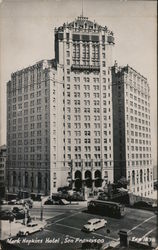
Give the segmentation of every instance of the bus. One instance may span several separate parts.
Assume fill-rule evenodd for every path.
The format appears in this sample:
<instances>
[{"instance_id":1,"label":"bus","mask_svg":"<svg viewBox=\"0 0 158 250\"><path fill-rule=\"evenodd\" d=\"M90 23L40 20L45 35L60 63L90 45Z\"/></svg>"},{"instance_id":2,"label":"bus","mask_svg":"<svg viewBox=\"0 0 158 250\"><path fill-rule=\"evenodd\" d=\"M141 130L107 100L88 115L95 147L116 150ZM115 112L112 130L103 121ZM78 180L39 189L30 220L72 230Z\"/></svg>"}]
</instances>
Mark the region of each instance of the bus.
<instances>
[{"instance_id":1,"label":"bus","mask_svg":"<svg viewBox=\"0 0 158 250\"><path fill-rule=\"evenodd\" d=\"M119 203L109 201L95 200L91 200L88 204L88 212L98 214L107 216L112 217L120 218L124 216L125 214L125 206Z\"/></svg>"}]
</instances>

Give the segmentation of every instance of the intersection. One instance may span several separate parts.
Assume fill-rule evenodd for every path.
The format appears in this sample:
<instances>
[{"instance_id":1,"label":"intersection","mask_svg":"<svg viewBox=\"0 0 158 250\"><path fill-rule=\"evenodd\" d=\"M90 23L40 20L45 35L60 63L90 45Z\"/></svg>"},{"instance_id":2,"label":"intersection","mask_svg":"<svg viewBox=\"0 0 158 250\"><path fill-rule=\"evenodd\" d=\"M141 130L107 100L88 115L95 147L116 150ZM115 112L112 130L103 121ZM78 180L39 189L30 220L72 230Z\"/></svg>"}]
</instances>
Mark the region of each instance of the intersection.
<instances>
[{"instance_id":1,"label":"intersection","mask_svg":"<svg viewBox=\"0 0 158 250\"><path fill-rule=\"evenodd\" d=\"M96 241L100 243L104 243L113 242L117 244L119 241L119 236L118 234L121 229L127 229L131 237L143 238L149 236L152 237L156 237L157 219L156 215L152 212L138 209L126 208L126 214L123 218L119 219L107 217L100 216L93 214L87 213L86 207L82 205L80 206L75 205L61 206L55 206L51 205L49 206L44 206L44 219L46 217L47 225L42 232L38 232L29 236L20 238L21 244L14 244L15 247L16 245L22 249L64 249L67 247L68 249L81 248L82 244L87 241ZM82 227L88 220L93 218L105 218L107 221L107 226L96 231L91 233L86 233L81 231ZM31 211L32 216L36 215L40 215L40 206L34 207ZM42 244L38 244L40 240Z\"/></svg>"}]
</instances>

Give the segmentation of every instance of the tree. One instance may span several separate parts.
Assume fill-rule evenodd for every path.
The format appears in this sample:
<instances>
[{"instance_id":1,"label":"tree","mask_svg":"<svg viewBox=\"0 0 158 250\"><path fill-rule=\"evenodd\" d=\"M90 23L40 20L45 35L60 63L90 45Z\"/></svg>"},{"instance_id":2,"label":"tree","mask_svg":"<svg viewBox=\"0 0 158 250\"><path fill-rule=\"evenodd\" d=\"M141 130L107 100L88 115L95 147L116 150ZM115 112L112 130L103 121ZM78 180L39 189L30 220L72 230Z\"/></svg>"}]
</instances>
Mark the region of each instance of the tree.
<instances>
[{"instance_id":1,"label":"tree","mask_svg":"<svg viewBox=\"0 0 158 250\"><path fill-rule=\"evenodd\" d=\"M120 187L127 188L127 185L129 185L129 179L128 181L125 177L121 177L117 182L119 186Z\"/></svg>"}]
</instances>

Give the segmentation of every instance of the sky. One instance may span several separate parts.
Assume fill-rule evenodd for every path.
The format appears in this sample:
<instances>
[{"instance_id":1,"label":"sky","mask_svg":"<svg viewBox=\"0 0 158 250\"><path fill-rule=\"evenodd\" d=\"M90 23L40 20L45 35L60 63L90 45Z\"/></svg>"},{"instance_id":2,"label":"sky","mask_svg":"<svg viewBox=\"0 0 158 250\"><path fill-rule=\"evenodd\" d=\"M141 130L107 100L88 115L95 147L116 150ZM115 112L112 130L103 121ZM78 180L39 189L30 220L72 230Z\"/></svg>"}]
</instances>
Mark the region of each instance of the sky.
<instances>
[{"instance_id":1,"label":"sky","mask_svg":"<svg viewBox=\"0 0 158 250\"><path fill-rule=\"evenodd\" d=\"M157 10L156 1L141 1L137 0L133 1L123 0L0 0L0 77L0 145L6 143L6 82L10 80L11 73L35 63L43 59L49 59L54 58L54 28L60 26L65 22L70 22L82 14L82 4L83 6L83 15L96 22L101 25L106 26L113 31L115 38L115 45L113 49L113 63L116 59L120 66L129 65L148 79L151 91L151 116L152 138L152 147L154 164L156 164L157 155L157 64L157 30Z\"/></svg>"}]
</instances>

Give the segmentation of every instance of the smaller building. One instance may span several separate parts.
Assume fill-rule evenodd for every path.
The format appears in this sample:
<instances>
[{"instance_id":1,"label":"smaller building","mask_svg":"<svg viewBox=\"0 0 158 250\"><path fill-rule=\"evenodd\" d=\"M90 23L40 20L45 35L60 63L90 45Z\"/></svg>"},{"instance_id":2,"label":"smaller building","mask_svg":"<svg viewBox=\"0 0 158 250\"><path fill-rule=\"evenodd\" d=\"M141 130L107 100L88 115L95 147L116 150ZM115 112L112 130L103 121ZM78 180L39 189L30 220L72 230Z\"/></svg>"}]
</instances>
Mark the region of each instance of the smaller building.
<instances>
[{"instance_id":1,"label":"smaller building","mask_svg":"<svg viewBox=\"0 0 158 250\"><path fill-rule=\"evenodd\" d=\"M2 145L1 147L0 145L0 197L4 197L5 193L5 179L6 163L7 149L6 145Z\"/></svg>"},{"instance_id":2,"label":"smaller building","mask_svg":"<svg viewBox=\"0 0 158 250\"><path fill-rule=\"evenodd\" d=\"M146 78L139 73L128 65L124 67L118 67L116 62L113 68L112 66L112 83L113 117L114 161L114 181L116 181L123 177L127 179L129 183L129 190L135 194L146 197L146 196L150 196L153 192L153 167L151 145L151 127L150 104L150 90L149 85Z\"/></svg>"}]
</instances>

